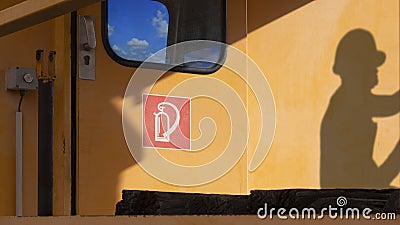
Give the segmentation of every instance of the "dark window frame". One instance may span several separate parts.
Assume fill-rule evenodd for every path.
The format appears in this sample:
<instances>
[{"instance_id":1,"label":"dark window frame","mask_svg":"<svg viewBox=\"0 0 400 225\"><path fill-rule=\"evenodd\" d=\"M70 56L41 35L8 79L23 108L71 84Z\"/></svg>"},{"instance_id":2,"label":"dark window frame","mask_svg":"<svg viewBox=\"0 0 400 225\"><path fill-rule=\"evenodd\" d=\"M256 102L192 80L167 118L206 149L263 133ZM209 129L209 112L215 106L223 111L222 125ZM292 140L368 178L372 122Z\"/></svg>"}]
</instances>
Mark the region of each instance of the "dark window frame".
<instances>
[{"instance_id":1,"label":"dark window frame","mask_svg":"<svg viewBox=\"0 0 400 225\"><path fill-rule=\"evenodd\" d=\"M102 42L105 49L107 53L113 60L119 64L124 66L137 68L142 65L143 61L138 61L130 60L123 58L114 52L111 46L109 41L108 30L108 0L103 0L101 7L101 28ZM220 56L218 61L223 64L214 64L214 66L210 68L199 68L189 67L182 65L175 66L168 71L178 72L198 74L211 74L219 70L222 66L226 59L226 49L223 49ZM224 0L225 4L223 4L223 12L224 18L221 34L222 32L221 42L227 44L227 0ZM149 69L166 70L171 65L167 64L155 63L151 62L147 62L141 67ZM165 7L169 10L167 6Z\"/></svg>"}]
</instances>

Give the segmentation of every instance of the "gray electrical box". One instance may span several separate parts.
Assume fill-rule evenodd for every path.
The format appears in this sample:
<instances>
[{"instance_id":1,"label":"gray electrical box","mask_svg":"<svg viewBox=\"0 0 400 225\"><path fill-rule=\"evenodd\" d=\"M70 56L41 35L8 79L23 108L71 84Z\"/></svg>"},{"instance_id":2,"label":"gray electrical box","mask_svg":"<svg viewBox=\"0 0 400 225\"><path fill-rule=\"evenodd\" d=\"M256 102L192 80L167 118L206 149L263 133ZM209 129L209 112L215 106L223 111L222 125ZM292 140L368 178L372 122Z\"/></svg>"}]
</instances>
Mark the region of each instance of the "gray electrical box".
<instances>
[{"instance_id":1,"label":"gray electrical box","mask_svg":"<svg viewBox=\"0 0 400 225\"><path fill-rule=\"evenodd\" d=\"M38 87L38 81L36 75L36 70L32 68L14 67L16 68L12 68L8 69L6 76L7 82L7 89L12 90L36 90Z\"/></svg>"}]
</instances>

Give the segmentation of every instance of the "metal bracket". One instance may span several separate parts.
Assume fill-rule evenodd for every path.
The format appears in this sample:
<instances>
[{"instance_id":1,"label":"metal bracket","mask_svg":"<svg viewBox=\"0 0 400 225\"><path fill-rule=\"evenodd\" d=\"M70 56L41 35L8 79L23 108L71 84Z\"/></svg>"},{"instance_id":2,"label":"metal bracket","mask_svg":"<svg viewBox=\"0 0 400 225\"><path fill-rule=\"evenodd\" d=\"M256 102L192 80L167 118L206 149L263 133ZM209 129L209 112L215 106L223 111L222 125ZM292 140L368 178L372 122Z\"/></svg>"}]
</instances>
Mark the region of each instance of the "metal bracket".
<instances>
[{"instance_id":1,"label":"metal bracket","mask_svg":"<svg viewBox=\"0 0 400 225\"><path fill-rule=\"evenodd\" d=\"M55 80L56 79L55 70L55 58L56 52L54 51L50 51L48 59L48 70L46 74L43 70L44 65L44 61L43 57L44 51L42 50L37 50L36 53L36 72L38 80L42 81L43 83L47 83Z\"/></svg>"},{"instance_id":2,"label":"metal bracket","mask_svg":"<svg viewBox=\"0 0 400 225\"><path fill-rule=\"evenodd\" d=\"M27 91L32 90L36 90L38 87L38 78L37 80L35 69L31 68L17 67L13 68L8 69L6 76L6 82L8 91L9 90L23 90Z\"/></svg>"},{"instance_id":3,"label":"metal bracket","mask_svg":"<svg viewBox=\"0 0 400 225\"><path fill-rule=\"evenodd\" d=\"M95 55L96 41L94 23L94 17L85 15L86 16L79 16L79 28L78 36L79 34L78 41L79 39L78 54L79 78L89 80L95 80Z\"/></svg>"}]
</instances>

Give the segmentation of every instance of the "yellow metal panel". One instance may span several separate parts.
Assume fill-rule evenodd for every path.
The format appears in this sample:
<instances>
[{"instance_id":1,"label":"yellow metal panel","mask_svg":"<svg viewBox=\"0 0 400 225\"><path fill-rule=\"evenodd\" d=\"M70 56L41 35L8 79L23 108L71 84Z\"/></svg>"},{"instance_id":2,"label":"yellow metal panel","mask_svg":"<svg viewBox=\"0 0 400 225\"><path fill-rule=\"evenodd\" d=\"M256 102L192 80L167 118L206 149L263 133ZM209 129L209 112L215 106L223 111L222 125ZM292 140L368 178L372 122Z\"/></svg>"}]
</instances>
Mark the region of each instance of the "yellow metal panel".
<instances>
[{"instance_id":1,"label":"yellow metal panel","mask_svg":"<svg viewBox=\"0 0 400 225\"><path fill-rule=\"evenodd\" d=\"M35 50L44 49L47 53L51 50L57 50L56 61L56 72L57 78L55 82L54 125L55 138L54 143L54 215L69 215L70 205L70 161L69 157L70 151L70 58L69 17L68 15L26 29L4 37L0 37L0 70L4 71L11 67L19 66L35 68ZM3 74L0 78L1 89L0 96L1 113L0 128L0 184L1 188L0 195L0 215L15 215L15 113L18 107L19 91L6 91ZM22 103L23 121L23 216L37 216L37 145L38 130L37 123L37 91L28 91Z\"/></svg>"},{"instance_id":2,"label":"yellow metal panel","mask_svg":"<svg viewBox=\"0 0 400 225\"><path fill-rule=\"evenodd\" d=\"M0 215L15 215L15 113L17 109L19 98L19 92L5 91L4 77L0 77L1 83L0 101L1 109L0 113L1 117L0 122L0 144L1 148L0 155L0 184L1 188L0 195ZM22 105L23 119L23 215L32 216L37 215L37 128L37 91L26 92ZM21 31L9 36L0 38L0 49L2 50L0 56L0 68L4 71L11 67L19 66L35 68L35 49L42 48L47 50L52 49L54 41L53 37L54 25L53 20L40 25Z\"/></svg>"},{"instance_id":3,"label":"yellow metal panel","mask_svg":"<svg viewBox=\"0 0 400 225\"><path fill-rule=\"evenodd\" d=\"M320 132L322 120L332 96L341 83L340 77L332 71L339 42L347 32L360 28L365 29L373 35L378 49L386 52L386 62L378 68L378 85L371 91L375 95L390 95L399 90L399 1L395 0L382 1L378 0L297 1L264 1L248 0L248 27L250 28L248 36L248 52L265 73L269 81L275 97L277 109L277 131L271 151L260 168L249 176L250 189L320 188L320 179L331 179L328 175L320 172L320 167L328 163L337 163L336 170L343 170L341 163L345 159L334 156L320 160ZM372 118L378 125L373 154L366 158L360 153L367 151L364 145L349 149L348 157L356 158L359 153L359 163L354 163L347 173L355 172L367 161L373 161L380 167L393 150L399 139L399 113L389 117L376 117ZM338 187L378 188L389 187L388 182L384 187L376 176L367 184L354 183L359 177L344 176L342 181L336 183ZM397 168L381 173L395 173L398 177L391 182L392 187L400 187L398 171L400 158L397 158ZM360 137L348 130L343 130L342 141ZM373 176L374 170L363 170L364 176ZM371 137L363 136L365 142L374 141ZM287 12L279 16L268 16L277 12ZM359 125L351 122L347 124L349 128ZM299 7L298 2L306 3ZM250 98L249 105L253 104Z\"/></svg>"},{"instance_id":4,"label":"yellow metal panel","mask_svg":"<svg viewBox=\"0 0 400 225\"><path fill-rule=\"evenodd\" d=\"M247 184L247 158L246 154L228 174L212 183L195 187L180 187L167 184L157 180L142 170L132 157L126 145L123 134L121 118L122 104L125 89L135 69L121 66L112 60L106 53L102 46L98 45L96 52L96 81L79 80L79 101L78 105L79 117L79 179L78 183L79 195L78 200L79 204L78 208L79 214L84 215L114 214L116 203L121 199L122 189L168 191L244 194L248 193ZM190 165L202 163L209 161L221 153L229 138L229 132L224 132L229 126L229 119L221 105L204 98L194 99L193 108L192 132L194 136L198 135L198 120L205 115L212 117L217 123L218 134L214 144L200 153L191 153L179 151L159 151L163 156L175 162ZM230 44L246 52L246 25L245 21L246 5L245 1L236 1L228 4L228 36ZM210 76L228 83L240 96L242 100L246 103L247 88L244 82L232 72L224 67ZM169 73L160 79L155 86L154 93L159 94L166 94L177 84L195 76L205 76L179 73ZM100 40L100 3L78 11L82 15L95 15L97 40ZM132 115L138 117L142 115Z\"/></svg>"},{"instance_id":5,"label":"yellow metal panel","mask_svg":"<svg viewBox=\"0 0 400 225\"><path fill-rule=\"evenodd\" d=\"M71 165L70 161L71 149L71 81L71 74L70 45L71 41L70 32L70 17L68 13L67 15L59 17L54 20L54 28L55 32L54 37L54 48L57 52L56 71L56 79L54 85L54 140L54 181L53 179L54 187L53 215L70 215L71 203Z\"/></svg>"}]
</instances>

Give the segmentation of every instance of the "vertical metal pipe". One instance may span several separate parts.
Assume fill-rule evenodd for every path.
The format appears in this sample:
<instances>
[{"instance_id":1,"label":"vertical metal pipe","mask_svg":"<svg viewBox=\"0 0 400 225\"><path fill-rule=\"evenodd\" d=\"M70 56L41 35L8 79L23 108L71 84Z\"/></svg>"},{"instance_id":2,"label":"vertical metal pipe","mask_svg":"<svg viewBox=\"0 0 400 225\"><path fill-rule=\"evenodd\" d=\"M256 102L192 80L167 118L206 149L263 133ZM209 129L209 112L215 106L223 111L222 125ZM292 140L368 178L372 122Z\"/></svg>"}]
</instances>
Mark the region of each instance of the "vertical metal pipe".
<instances>
[{"instance_id":1,"label":"vertical metal pipe","mask_svg":"<svg viewBox=\"0 0 400 225\"><path fill-rule=\"evenodd\" d=\"M53 81L49 81L45 83L39 80L39 90L38 123L38 193L38 216L51 216L53 212L53 91Z\"/></svg>"},{"instance_id":2,"label":"vertical metal pipe","mask_svg":"<svg viewBox=\"0 0 400 225\"><path fill-rule=\"evenodd\" d=\"M22 176L23 175L22 168L23 170L22 161L22 112L16 112L16 216L22 216L22 183L23 185Z\"/></svg>"},{"instance_id":3,"label":"vertical metal pipe","mask_svg":"<svg viewBox=\"0 0 400 225\"><path fill-rule=\"evenodd\" d=\"M49 68L47 76L43 72L43 51L39 49L36 53L37 67L37 74L39 83L38 94L38 216L51 216L53 213L53 127L54 103L53 105L54 97L54 87L53 82L55 78L55 59L54 61L55 52L50 52L49 59Z\"/></svg>"}]
</instances>

